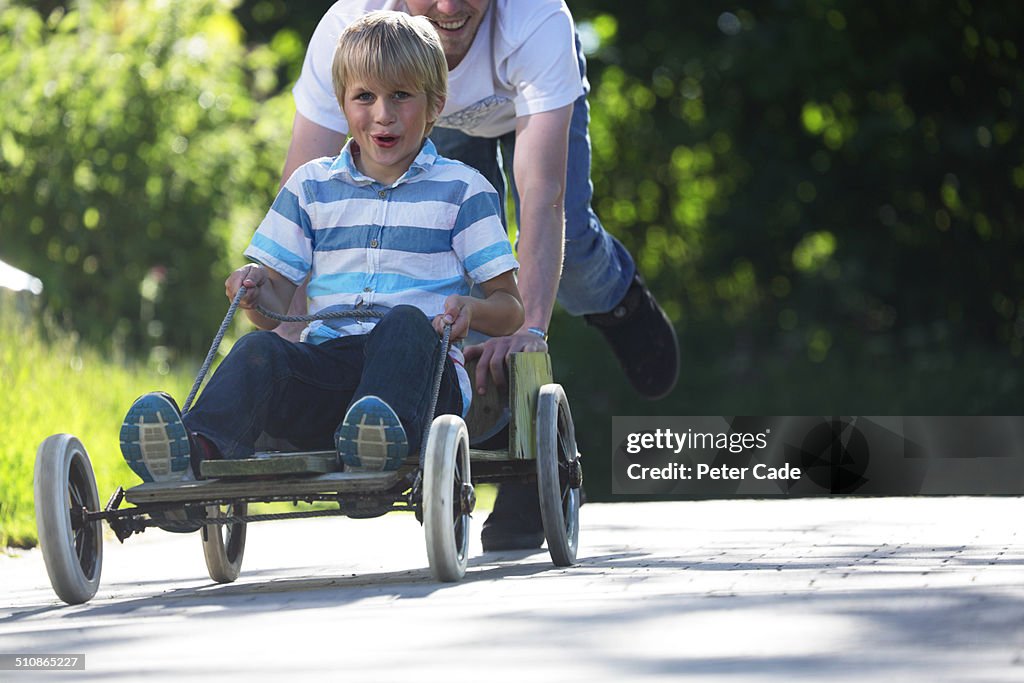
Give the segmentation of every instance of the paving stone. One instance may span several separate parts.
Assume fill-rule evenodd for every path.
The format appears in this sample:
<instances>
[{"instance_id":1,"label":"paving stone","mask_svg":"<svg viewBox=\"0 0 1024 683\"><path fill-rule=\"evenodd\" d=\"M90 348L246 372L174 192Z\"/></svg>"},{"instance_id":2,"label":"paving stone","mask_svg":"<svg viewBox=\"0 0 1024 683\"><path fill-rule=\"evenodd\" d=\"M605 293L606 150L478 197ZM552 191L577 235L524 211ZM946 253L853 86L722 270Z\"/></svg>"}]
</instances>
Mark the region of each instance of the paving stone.
<instances>
[{"instance_id":1,"label":"paving stone","mask_svg":"<svg viewBox=\"0 0 1024 683\"><path fill-rule=\"evenodd\" d=\"M372 520L321 519L252 524L241 578L231 585L212 584L207 577L198 537L150 531L123 544L106 540L103 580L97 597L84 606L63 606L51 591L38 550L0 558L0 653L86 653L87 668L75 680L265 680L308 676L347 681L438 681L469 674L490 681L890 681L1024 681L1024 500L956 497L702 501L662 503L590 504L584 507L578 566L554 569L545 551L484 553L475 537L468 575L458 584L435 584L429 576L421 527L409 515L395 514ZM40 680L48 675L0 671L0 680Z\"/></svg>"}]
</instances>

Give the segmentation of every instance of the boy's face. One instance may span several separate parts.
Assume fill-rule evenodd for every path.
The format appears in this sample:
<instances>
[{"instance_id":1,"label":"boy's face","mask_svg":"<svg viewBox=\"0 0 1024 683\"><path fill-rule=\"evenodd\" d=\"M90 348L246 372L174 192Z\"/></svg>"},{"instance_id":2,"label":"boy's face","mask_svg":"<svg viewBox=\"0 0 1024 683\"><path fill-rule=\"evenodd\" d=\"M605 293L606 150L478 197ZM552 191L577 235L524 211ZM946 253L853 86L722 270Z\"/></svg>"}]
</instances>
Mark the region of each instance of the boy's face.
<instances>
[{"instance_id":1,"label":"boy's face","mask_svg":"<svg viewBox=\"0 0 1024 683\"><path fill-rule=\"evenodd\" d=\"M405 173L419 152L426 134L428 123L436 118L436 113L429 110L426 93L412 89L407 90L370 83L359 79L347 85L344 97L343 110L351 133L361 152L354 157L356 165L362 173L384 184L391 184Z\"/></svg>"},{"instance_id":2,"label":"boy's face","mask_svg":"<svg viewBox=\"0 0 1024 683\"><path fill-rule=\"evenodd\" d=\"M427 17L438 32L445 54L449 69L454 69L467 54L479 28L490 0L405 0L409 14Z\"/></svg>"}]
</instances>

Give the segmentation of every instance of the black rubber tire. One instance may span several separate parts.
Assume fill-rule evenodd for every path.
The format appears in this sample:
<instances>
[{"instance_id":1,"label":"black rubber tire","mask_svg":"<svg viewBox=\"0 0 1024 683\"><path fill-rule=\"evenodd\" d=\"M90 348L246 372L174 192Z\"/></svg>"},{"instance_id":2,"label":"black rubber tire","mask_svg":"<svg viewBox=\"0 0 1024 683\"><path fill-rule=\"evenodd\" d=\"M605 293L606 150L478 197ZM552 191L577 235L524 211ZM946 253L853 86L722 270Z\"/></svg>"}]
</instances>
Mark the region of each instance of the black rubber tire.
<instances>
[{"instance_id":1,"label":"black rubber tire","mask_svg":"<svg viewBox=\"0 0 1024 683\"><path fill-rule=\"evenodd\" d=\"M229 583L235 581L239 576L243 558L246 538L246 523L240 522L223 525L217 524L206 525L201 534L204 557L210 578L217 583ZM245 502L227 506L226 514L222 512L220 506L207 506L207 516L245 516L247 509Z\"/></svg>"},{"instance_id":2,"label":"black rubber tire","mask_svg":"<svg viewBox=\"0 0 1024 683\"><path fill-rule=\"evenodd\" d=\"M464 421L456 415L440 415L433 421L424 453L423 520L429 566L435 579L444 582L457 582L464 576L468 562L470 527L470 514L462 509L461 498L462 484L470 482L470 465L468 432Z\"/></svg>"},{"instance_id":3,"label":"black rubber tire","mask_svg":"<svg viewBox=\"0 0 1024 683\"><path fill-rule=\"evenodd\" d=\"M538 397L536 430L537 438L537 468L539 496L544 532L550 556L556 567L569 566L575 563L579 536L580 489L572 487L568 477L571 467L578 467L578 454L572 417L567 399L560 384L547 384L540 388Z\"/></svg>"},{"instance_id":4,"label":"black rubber tire","mask_svg":"<svg viewBox=\"0 0 1024 683\"><path fill-rule=\"evenodd\" d=\"M69 604L81 604L91 599L97 592L101 575L103 550L102 523L98 521L76 527L72 520L72 509L94 512L101 510L95 478L88 454L78 438L67 434L58 434L49 437L38 447L34 475L35 512L40 546L51 585L60 599Z\"/></svg>"}]
</instances>

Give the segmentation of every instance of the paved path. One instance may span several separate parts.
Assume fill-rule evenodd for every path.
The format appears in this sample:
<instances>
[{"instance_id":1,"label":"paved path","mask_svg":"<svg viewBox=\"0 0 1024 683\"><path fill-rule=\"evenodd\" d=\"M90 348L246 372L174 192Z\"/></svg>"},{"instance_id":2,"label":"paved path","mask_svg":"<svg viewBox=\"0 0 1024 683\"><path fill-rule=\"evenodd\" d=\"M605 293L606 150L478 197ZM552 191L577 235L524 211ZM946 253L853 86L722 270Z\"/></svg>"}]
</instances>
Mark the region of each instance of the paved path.
<instances>
[{"instance_id":1,"label":"paved path","mask_svg":"<svg viewBox=\"0 0 1024 683\"><path fill-rule=\"evenodd\" d=\"M420 528L410 515L394 514L378 520L324 519L255 524L250 529L242 578L230 586L209 583L197 538L152 531L121 546L108 540L101 591L87 606L63 607L51 593L38 551L0 558L0 652L86 653L86 672L55 674L0 671L0 680L266 680L441 681L460 673L481 681L858 681L1024 681L1024 500L1016 498L750 500L584 506L579 566L554 569L545 553L481 553L477 542L467 578L457 585L438 585L430 581Z\"/></svg>"}]
</instances>

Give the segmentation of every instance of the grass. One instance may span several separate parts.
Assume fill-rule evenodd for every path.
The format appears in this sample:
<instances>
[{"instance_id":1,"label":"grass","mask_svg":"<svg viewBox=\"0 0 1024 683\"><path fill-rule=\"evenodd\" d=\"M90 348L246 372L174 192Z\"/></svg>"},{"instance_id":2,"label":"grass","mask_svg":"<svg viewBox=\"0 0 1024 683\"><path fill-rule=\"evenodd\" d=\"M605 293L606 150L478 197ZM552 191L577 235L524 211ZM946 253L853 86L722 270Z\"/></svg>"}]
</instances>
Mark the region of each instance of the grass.
<instances>
[{"instance_id":1,"label":"grass","mask_svg":"<svg viewBox=\"0 0 1024 683\"><path fill-rule=\"evenodd\" d=\"M173 368L164 375L154 368L115 359L82 345L75 334L58 330L55 325L29 322L35 317L18 311L12 297L0 290L0 549L10 546L28 548L37 544L33 497L33 473L36 451L40 443L51 434L69 433L79 437L89 454L96 477L101 503L119 486L129 487L141 482L122 460L118 443L118 434L122 418L133 400L143 393L161 388L183 401L194 378L194 368ZM494 486L479 486L477 512L484 513L493 507ZM282 512L311 507L303 503L297 509L287 502L251 507L253 513Z\"/></svg>"},{"instance_id":2,"label":"grass","mask_svg":"<svg viewBox=\"0 0 1024 683\"><path fill-rule=\"evenodd\" d=\"M132 486L139 481L120 457L118 431L125 412L133 400L146 391L163 389L183 398L193 380L189 372L177 371L162 375L154 368L114 361L95 350L84 347L73 333L64 332L49 324L46 334L30 317L16 311L8 294L0 300L0 472L0 546L33 547L36 542L33 496L33 473L36 451L40 443L50 434L69 433L78 437L89 454L96 476L100 497L104 501L119 485Z\"/></svg>"}]
</instances>

